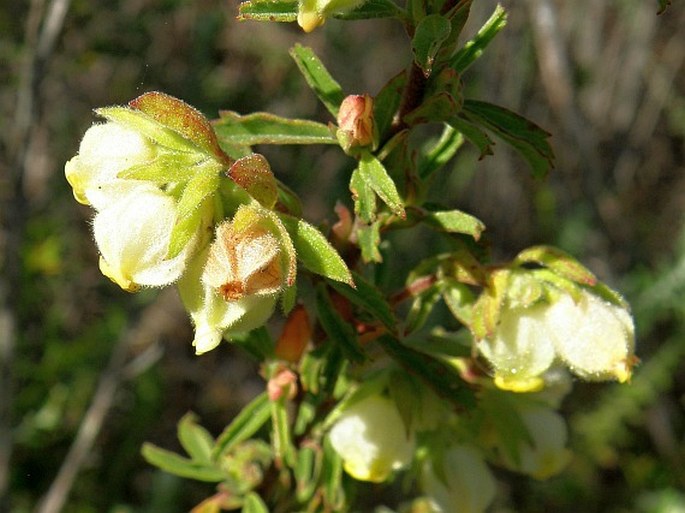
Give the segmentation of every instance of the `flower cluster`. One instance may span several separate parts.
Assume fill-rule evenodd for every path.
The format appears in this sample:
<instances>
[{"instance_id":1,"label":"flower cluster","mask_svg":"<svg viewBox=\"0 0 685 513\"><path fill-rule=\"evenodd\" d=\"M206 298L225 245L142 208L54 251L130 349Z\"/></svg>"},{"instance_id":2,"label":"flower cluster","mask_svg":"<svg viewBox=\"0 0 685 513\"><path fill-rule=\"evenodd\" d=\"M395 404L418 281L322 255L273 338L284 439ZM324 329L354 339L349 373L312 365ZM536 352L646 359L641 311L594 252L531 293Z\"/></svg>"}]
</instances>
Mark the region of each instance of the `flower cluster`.
<instances>
[{"instance_id":1,"label":"flower cluster","mask_svg":"<svg viewBox=\"0 0 685 513\"><path fill-rule=\"evenodd\" d=\"M65 175L78 202L94 207L93 234L100 253L100 270L123 289L132 292L144 287L162 287L178 282L181 297L197 328L194 343L197 354L215 348L224 336L234 332L250 330L264 323L272 313L278 295L295 277L295 255L288 233L273 212L260 203L267 197L271 208L275 202L275 180L268 166L253 158L249 161L262 166L257 199L250 195L254 180L231 180L227 189L243 191L234 195L222 194L221 175L236 165L238 178L242 177L241 169L220 149L211 125L199 112L179 100L160 93L149 93L131 102L128 107L113 107L97 110L107 121L93 126L86 132L77 155L65 165ZM215 219L221 219L223 210L234 211L233 217L214 226ZM264 184L270 179L271 187L266 195Z\"/></svg>"}]
</instances>

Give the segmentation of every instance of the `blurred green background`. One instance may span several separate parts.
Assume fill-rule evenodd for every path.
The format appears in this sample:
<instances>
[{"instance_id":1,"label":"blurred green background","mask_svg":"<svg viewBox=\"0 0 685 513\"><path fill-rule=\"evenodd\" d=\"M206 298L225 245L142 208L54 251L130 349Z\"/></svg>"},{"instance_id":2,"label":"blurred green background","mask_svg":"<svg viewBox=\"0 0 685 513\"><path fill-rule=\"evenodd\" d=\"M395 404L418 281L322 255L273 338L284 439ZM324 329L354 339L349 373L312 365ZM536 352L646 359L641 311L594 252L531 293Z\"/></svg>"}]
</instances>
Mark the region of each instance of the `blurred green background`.
<instances>
[{"instance_id":1,"label":"blurred green background","mask_svg":"<svg viewBox=\"0 0 685 513\"><path fill-rule=\"evenodd\" d=\"M63 175L64 162L76 153L81 135L94 120L92 108L125 102L148 90L160 90L182 98L213 118L220 109L274 112L281 115L332 121L304 84L286 50L297 41L314 47L347 93L374 93L409 61L408 41L399 24L390 21L330 22L308 36L293 25L236 22L237 3L212 0L28 0L0 2L0 203L2 260L0 330L0 512L78 512L183 512L213 492L212 486L186 482L156 472L138 454L144 440L176 450L175 424L188 409L198 413L203 424L216 434L263 385L252 359L229 345L202 357L192 355L192 330L173 290L129 295L100 275L89 229L90 210L75 203ZM495 258L507 259L530 244L552 243L576 255L602 279L628 296L637 318L639 365L631 386L577 384L563 408L570 425L575 458L565 474L543 483L502 472L496 512L685 512L685 191L685 9L678 3L659 17L655 0L512 0L503 2L509 13L509 25L464 77L468 96L498 103L526 115L552 133L558 167L545 182L532 181L523 162L500 143L493 157L480 161L469 147L443 172L435 189L437 201L473 213L485 222ZM336 147L257 148L267 155L277 176L302 196L307 220L332 223L335 200L344 197L351 164ZM476 1L464 35L471 35L495 7L491 0ZM397 242L410 261L416 244ZM37 505L48 493L51 502Z\"/></svg>"}]
</instances>

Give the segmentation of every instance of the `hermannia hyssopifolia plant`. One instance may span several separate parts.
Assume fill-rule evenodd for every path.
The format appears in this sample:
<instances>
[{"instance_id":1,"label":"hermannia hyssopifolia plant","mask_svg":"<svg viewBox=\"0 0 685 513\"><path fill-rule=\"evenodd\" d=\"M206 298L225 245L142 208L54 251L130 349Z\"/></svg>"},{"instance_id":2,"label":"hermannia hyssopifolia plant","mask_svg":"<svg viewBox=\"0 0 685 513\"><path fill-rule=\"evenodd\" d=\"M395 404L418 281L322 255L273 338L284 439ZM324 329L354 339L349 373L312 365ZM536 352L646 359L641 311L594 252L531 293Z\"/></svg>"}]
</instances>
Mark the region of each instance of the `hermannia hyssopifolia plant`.
<instances>
[{"instance_id":1,"label":"hermannia hyssopifolia plant","mask_svg":"<svg viewBox=\"0 0 685 513\"><path fill-rule=\"evenodd\" d=\"M552 168L554 159L546 131L504 107L464 96L465 72L506 24L506 12L498 6L481 29L464 44L462 34L472 0L409 0L403 7L389 0L250 0L239 5L239 19L298 23L308 33L332 19L394 18L405 27L413 59L379 91L343 91L311 48L297 44L289 52L308 85L331 114L324 120L289 119L266 113L242 114L225 110L213 121L182 101L160 92L148 92L124 105L96 109L99 121L86 131L77 155L66 164L65 173L77 200L93 208L92 228L102 273L124 290L176 286L196 332L192 344L197 355L222 348L224 342L243 345L259 358L266 388L215 438L191 414L180 420L178 431L185 456L146 443L141 452L150 463L178 476L217 484L193 512L343 512L384 505L382 511L483 513L497 497L495 466L543 480L561 471L569 460L566 421L556 412L573 379L629 381L634 363L634 325L627 303L569 254L548 246L524 247L510 262L492 262L481 238L485 225L468 212L426 201L432 181L464 146L473 144L483 157L491 154L496 140L513 147L528 164L534 176L542 179ZM327 230L316 227L321 220L303 220L299 199L279 178L279 169L250 148L264 144L337 145L355 165L332 213L337 221ZM398 256L387 237L388 231L436 231L450 250L430 255L403 275L404 288L387 291L376 270ZM430 311L442 301L454 318L449 329L431 324ZM278 332L266 328L272 315L286 318ZM301 298L297 289L312 291Z\"/></svg>"}]
</instances>

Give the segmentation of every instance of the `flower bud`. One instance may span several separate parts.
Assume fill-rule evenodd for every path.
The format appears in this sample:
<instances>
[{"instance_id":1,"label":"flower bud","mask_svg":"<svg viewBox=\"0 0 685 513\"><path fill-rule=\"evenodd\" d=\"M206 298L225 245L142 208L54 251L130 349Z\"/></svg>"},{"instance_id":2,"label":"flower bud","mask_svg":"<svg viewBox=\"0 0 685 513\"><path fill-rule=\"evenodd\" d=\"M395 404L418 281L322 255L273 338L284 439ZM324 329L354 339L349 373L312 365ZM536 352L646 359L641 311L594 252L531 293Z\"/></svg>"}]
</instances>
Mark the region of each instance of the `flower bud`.
<instances>
[{"instance_id":1,"label":"flower bud","mask_svg":"<svg viewBox=\"0 0 685 513\"><path fill-rule=\"evenodd\" d=\"M194 239L190 241L176 257L167 259L172 230L177 220L177 208L175 200L153 185L144 182L97 213L93 222L94 237L100 252L100 270L109 278L127 291L135 291L141 286L161 287L176 281L182 274L185 268L186 262L194 247Z\"/></svg>"},{"instance_id":2,"label":"flower bud","mask_svg":"<svg viewBox=\"0 0 685 513\"><path fill-rule=\"evenodd\" d=\"M303 31L308 33L325 23L326 18L334 14L340 14L348 12L360 6L366 0L300 0L298 10L297 21Z\"/></svg>"},{"instance_id":3,"label":"flower bud","mask_svg":"<svg viewBox=\"0 0 685 513\"><path fill-rule=\"evenodd\" d=\"M495 481L489 469L476 449L463 445L458 445L450 448L435 461L427 463L422 474L422 480L423 490L430 499L434 510L440 513L483 513L494 499L496 488Z\"/></svg>"},{"instance_id":4,"label":"flower bud","mask_svg":"<svg viewBox=\"0 0 685 513\"><path fill-rule=\"evenodd\" d=\"M537 405L524 407L520 411L521 419L527 428L531 441L519 444L519 461L513 461L511 457L505 457L505 463L509 468L526 474L537 479L543 480L559 473L567 464L570 458L570 453L566 446L568 436L566 423L558 413L549 408Z\"/></svg>"},{"instance_id":5,"label":"flower bud","mask_svg":"<svg viewBox=\"0 0 685 513\"><path fill-rule=\"evenodd\" d=\"M372 145L374 141L373 98L367 94L362 95L350 95L345 98L341 104L337 118L337 122L339 127L338 133L338 137L344 149L347 150L353 147L360 147Z\"/></svg>"},{"instance_id":6,"label":"flower bud","mask_svg":"<svg viewBox=\"0 0 685 513\"><path fill-rule=\"evenodd\" d=\"M411 461L414 450L414 439L408 433L397 409L392 401L379 395L373 395L353 404L342 413L330 430L329 437L334 450L342 457L345 471L357 480L376 482L384 482L392 471L403 468Z\"/></svg>"},{"instance_id":7,"label":"flower bud","mask_svg":"<svg viewBox=\"0 0 685 513\"><path fill-rule=\"evenodd\" d=\"M551 305L547 316L555 335L556 352L573 373L586 380L609 380L614 379L620 382L624 382L630 379L632 367L636 359L633 354L634 348L634 327L633 320L627 309L610 303L583 289L577 301L569 295L563 296Z\"/></svg>"},{"instance_id":8,"label":"flower bud","mask_svg":"<svg viewBox=\"0 0 685 513\"><path fill-rule=\"evenodd\" d=\"M73 190L74 197L82 204L91 205L98 210L117 200L123 193L127 193L130 189L141 184L139 180L125 180L117 178L118 173L133 166L144 164L153 160L157 154L156 146L140 133L113 122L107 122L103 124L95 124L87 130L81 142L78 155L69 160L65 166L65 175Z\"/></svg>"},{"instance_id":9,"label":"flower bud","mask_svg":"<svg viewBox=\"0 0 685 513\"><path fill-rule=\"evenodd\" d=\"M480 341L477 347L494 368L496 386L502 389L523 392L540 390L544 385L544 380L541 376L552 364L555 358L555 349L553 343L553 335L547 319L548 305L542 301L528 308L509 308L502 311L499 325L494 337Z\"/></svg>"}]
</instances>

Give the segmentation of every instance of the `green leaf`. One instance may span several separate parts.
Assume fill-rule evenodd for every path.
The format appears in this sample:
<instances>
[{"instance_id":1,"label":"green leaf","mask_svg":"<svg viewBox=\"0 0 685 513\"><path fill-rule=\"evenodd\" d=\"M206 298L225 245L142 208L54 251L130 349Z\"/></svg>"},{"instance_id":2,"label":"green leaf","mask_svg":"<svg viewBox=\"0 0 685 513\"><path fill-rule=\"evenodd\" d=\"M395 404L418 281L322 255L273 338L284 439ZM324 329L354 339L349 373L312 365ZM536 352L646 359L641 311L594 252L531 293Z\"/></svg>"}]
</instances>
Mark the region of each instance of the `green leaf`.
<instances>
[{"instance_id":1,"label":"green leaf","mask_svg":"<svg viewBox=\"0 0 685 513\"><path fill-rule=\"evenodd\" d=\"M391 0L367 0L362 5L351 11L342 13L333 13L334 18L345 20L350 20L373 19L394 17L402 19L406 17L406 12Z\"/></svg>"},{"instance_id":2,"label":"green leaf","mask_svg":"<svg viewBox=\"0 0 685 513\"><path fill-rule=\"evenodd\" d=\"M311 500L316 488L321 468L322 452L309 446L304 446L298 452L298 457L296 466L294 470L294 475L297 483L296 490L296 498L299 503L307 503Z\"/></svg>"},{"instance_id":3,"label":"green leaf","mask_svg":"<svg viewBox=\"0 0 685 513\"><path fill-rule=\"evenodd\" d=\"M360 176L386 204L395 214L402 218L406 217L403 204L394 182L383 165L379 160L366 151L362 156L358 168Z\"/></svg>"},{"instance_id":4,"label":"green leaf","mask_svg":"<svg viewBox=\"0 0 685 513\"><path fill-rule=\"evenodd\" d=\"M460 210L452 210L448 211L437 211L428 213L426 217L426 222L430 225L451 233L459 233L472 236L475 240L479 240L482 233L485 228L485 224L475 217Z\"/></svg>"},{"instance_id":5,"label":"green leaf","mask_svg":"<svg viewBox=\"0 0 685 513\"><path fill-rule=\"evenodd\" d=\"M569 254L555 247L541 245L532 247L520 252L514 260L514 265L520 265L526 263L535 263L541 265L570 280L583 285L593 286L597 284L597 279L594 274Z\"/></svg>"},{"instance_id":6,"label":"green leaf","mask_svg":"<svg viewBox=\"0 0 685 513\"><path fill-rule=\"evenodd\" d=\"M271 414L273 430L273 439L272 441L276 455L284 464L291 468L295 467L296 461L296 452L292 440L288 415L284 399L276 401L271 401Z\"/></svg>"},{"instance_id":7,"label":"green leaf","mask_svg":"<svg viewBox=\"0 0 685 513\"><path fill-rule=\"evenodd\" d=\"M392 309L379 289L374 285L357 273L353 273L356 289L331 281L330 285L339 293L381 322L392 331L396 331L397 327L397 320Z\"/></svg>"},{"instance_id":8,"label":"green leaf","mask_svg":"<svg viewBox=\"0 0 685 513\"><path fill-rule=\"evenodd\" d=\"M243 115L230 111L221 111L219 120L215 121L214 128L220 140L229 144L249 146L259 144L337 144L337 140L327 125L308 120L283 118L269 113L261 112Z\"/></svg>"},{"instance_id":9,"label":"green leaf","mask_svg":"<svg viewBox=\"0 0 685 513\"><path fill-rule=\"evenodd\" d=\"M297 257L308 270L319 275L354 286L350 271L342 258L319 230L303 220L294 218L285 214L278 214L291 238L296 251Z\"/></svg>"},{"instance_id":10,"label":"green leaf","mask_svg":"<svg viewBox=\"0 0 685 513\"><path fill-rule=\"evenodd\" d=\"M370 225L359 226L357 230L357 236L358 244L361 250L362 258L365 263L374 262L378 263L382 262L382 257L379 248L381 242L380 231L380 225L378 220Z\"/></svg>"},{"instance_id":11,"label":"green leaf","mask_svg":"<svg viewBox=\"0 0 685 513\"><path fill-rule=\"evenodd\" d=\"M412 42L412 50L416 64L422 69L425 76L430 76L435 58L443 42L449 37L451 30L451 24L448 19L438 14L431 14L421 19L416 28Z\"/></svg>"},{"instance_id":12,"label":"green leaf","mask_svg":"<svg viewBox=\"0 0 685 513\"><path fill-rule=\"evenodd\" d=\"M458 131L450 125L446 125L438 141L427 153L420 163L418 173L421 178L425 179L443 167L453 157L464 142L464 137L462 133Z\"/></svg>"},{"instance_id":13,"label":"green leaf","mask_svg":"<svg viewBox=\"0 0 685 513\"><path fill-rule=\"evenodd\" d=\"M242 510L242 513L270 513L266 505L259 495L254 492L249 492L245 497Z\"/></svg>"},{"instance_id":14,"label":"green leaf","mask_svg":"<svg viewBox=\"0 0 685 513\"><path fill-rule=\"evenodd\" d=\"M490 130L509 144L529 163L535 177L544 177L554 166L554 153L548 141L550 134L529 120L505 108L485 102L466 100L463 107L464 115L470 120Z\"/></svg>"},{"instance_id":15,"label":"green leaf","mask_svg":"<svg viewBox=\"0 0 685 513\"><path fill-rule=\"evenodd\" d=\"M375 219L377 205L376 204L376 197L373 190L363 178L358 168L353 171L351 177L349 187L351 193L354 201L354 211L364 222L369 223Z\"/></svg>"},{"instance_id":16,"label":"green leaf","mask_svg":"<svg viewBox=\"0 0 685 513\"><path fill-rule=\"evenodd\" d=\"M405 320L404 330L406 335L413 333L423 327L433 309L441 297L442 287L442 283L435 283L414 296L410 309Z\"/></svg>"},{"instance_id":17,"label":"green leaf","mask_svg":"<svg viewBox=\"0 0 685 513\"><path fill-rule=\"evenodd\" d=\"M97 114L111 121L117 122L125 127L138 132L160 145L176 151L182 152L199 153L205 155L198 146L178 133L164 126L148 115L140 111L125 107L116 106L100 108L95 110Z\"/></svg>"},{"instance_id":18,"label":"green leaf","mask_svg":"<svg viewBox=\"0 0 685 513\"><path fill-rule=\"evenodd\" d=\"M320 284L317 288L316 304L318 317L320 323L332 344L338 347L347 359L356 362L361 362L365 360L365 355L358 342L356 334L350 324L342 318L340 314L336 311L327 292L324 284Z\"/></svg>"},{"instance_id":19,"label":"green leaf","mask_svg":"<svg viewBox=\"0 0 685 513\"><path fill-rule=\"evenodd\" d=\"M339 107L343 100L344 96L341 86L335 81L311 48L297 44L289 51L308 84L333 116L337 118Z\"/></svg>"},{"instance_id":20,"label":"green leaf","mask_svg":"<svg viewBox=\"0 0 685 513\"><path fill-rule=\"evenodd\" d=\"M402 94L404 90L407 78L406 71L402 71L387 82L374 98L374 120L381 140L384 140L393 120L393 118L400 105Z\"/></svg>"},{"instance_id":21,"label":"green leaf","mask_svg":"<svg viewBox=\"0 0 685 513\"><path fill-rule=\"evenodd\" d=\"M465 326L470 326L472 322L472 314L473 306L476 300L474 294L468 286L451 279L446 279L442 295L443 300L454 317Z\"/></svg>"},{"instance_id":22,"label":"green leaf","mask_svg":"<svg viewBox=\"0 0 685 513\"><path fill-rule=\"evenodd\" d=\"M197 417L192 413L187 413L181 420L178 425L178 437L181 444L184 449L189 455L193 461L204 463L210 463L212 449L214 445L214 439L206 429L197 424Z\"/></svg>"},{"instance_id":23,"label":"green leaf","mask_svg":"<svg viewBox=\"0 0 685 513\"><path fill-rule=\"evenodd\" d=\"M444 122L452 119L458 113L461 108L461 104L458 98L456 98L451 94L445 91L441 91L431 96L422 102L420 106L408 113L403 119L408 125L413 126L419 124L434 122Z\"/></svg>"},{"instance_id":24,"label":"green leaf","mask_svg":"<svg viewBox=\"0 0 685 513\"><path fill-rule=\"evenodd\" d=\"M476 403L474 392L469 389L463 381L454 367L429 355L411 348L403 344L397 339L389 335L384 335L378 340L386 353L390 356L408 372L417 377L432 389L436 394L457 407L459 411L464 410L470 410L475 407Z\"/></svg>"},{"instance_id":25,"label":"green leaf","mask_svg":"<svg viewBox=\"0 0 685 513\"><path fill-rule=\"evenodd\" d=\"M469 121L460 116L454 116L447 121L448 124L460 133L473 144L477 147L480 153L479 158L480 159L493 154L492 147L494 143L488 135L478 127Z\"/></svg>"},{"instance_id":26,"label":"green leaf","mask_svg":"<svg viewBox=\"0 0 685 513\"><path fill-rule=\"evenodd\" d=\"M180 456L177 454L148 443L142 445L141 453L147 462L155 466L168 473L182 477L195 480L209 482L221 482L228 476L220 469L202 464Z\"/></svg>"},{"instance_id":27,"label":"green leaf","mask_svg":"<svg viewBox=\"0 0 685 513\"><path fill-rule=\"evenodd\" d=\"M494 12L472 40L468 41L460 51L459 50L450 63L451 67L461 74L477 59L480 57L485 49L497 34L506 24L507 14L499 3Z\"/></svg>"},{"instance_id":28,"label":"green leaf","mask_svg":"<svg viewBox=\"0 0 685 513\"><path fill-rule=\"evenodd\" d=\"M297 20L298 6L298 0L257 0L255 1L244 1L239 6L239 12L238 19L242 21L247 20L277 22L293 22Z\"/></svg>"},{"instance_id":29,"label":"green leaf","mask_svg":"<svg viewBox=\"0 0 685 513\"><path fill-rule=\"evenodd\" d=\"M215 461L229 452L239 443L248 439L256 433L270 418L270 403L266 391L258 396L242 410L239 414L224 430L218 438L212 453L212 459Z\"/></svg>"},{"instance_id":30,"label":"green leaf","mask_svg":"<svg viewBox=\"0 0 685 513\"><path fill-rule=\"evenodd\" d=\"M324 511L343 511L345 502L344 488L342 483L343 477L343 464L342 459L332 446L328 436L324 440L323 452L324 450L321 481L323 484L323 493L325 501L327 507Z\"/></svg>"}]
</instances>

